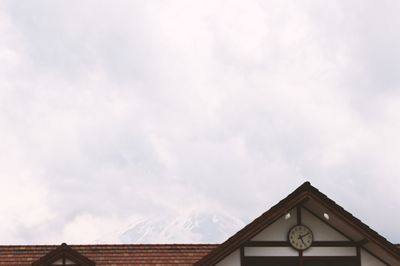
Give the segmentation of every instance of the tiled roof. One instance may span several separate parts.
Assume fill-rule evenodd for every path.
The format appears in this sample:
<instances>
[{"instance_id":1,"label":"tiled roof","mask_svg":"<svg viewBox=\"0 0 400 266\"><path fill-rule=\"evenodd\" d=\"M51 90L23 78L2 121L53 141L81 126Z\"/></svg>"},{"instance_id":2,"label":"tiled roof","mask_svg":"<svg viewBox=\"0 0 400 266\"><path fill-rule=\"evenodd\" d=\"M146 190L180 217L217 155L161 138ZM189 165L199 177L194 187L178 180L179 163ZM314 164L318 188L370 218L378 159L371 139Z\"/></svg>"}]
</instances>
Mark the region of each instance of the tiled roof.
<instances>
[{"instance_id":1,"label":"tiled roof","mask_svg":"<svg viewBox=\"0 0 400 266\"><path fill-rule=\"evenodd\" d=\"M197 261L217 247L217 245L207 244L172 244L170 245L71 245L70 247L90 259L96 262L96 266L123 266L145 265L150 266L161 265L165 266L182 265L192 265ZM30 266L32 263L58 247L53 245L33 245L29 246L0 246L0 265L15 266Z\"/></svg>"}]
</instances>

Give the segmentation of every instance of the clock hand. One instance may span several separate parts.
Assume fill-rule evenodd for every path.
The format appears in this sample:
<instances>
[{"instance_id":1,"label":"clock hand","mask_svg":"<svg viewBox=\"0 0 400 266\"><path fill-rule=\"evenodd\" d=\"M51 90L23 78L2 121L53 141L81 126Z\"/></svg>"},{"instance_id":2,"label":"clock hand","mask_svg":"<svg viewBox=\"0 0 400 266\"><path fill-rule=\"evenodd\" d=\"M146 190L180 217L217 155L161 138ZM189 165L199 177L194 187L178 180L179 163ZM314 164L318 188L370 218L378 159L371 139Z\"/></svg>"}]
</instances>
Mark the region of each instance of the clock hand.
<instances>
[{"instance_id":1,"label":"clock hand","mask_svg":"<svg viewBox=\"0 0 400 266\"><path fill-rule=\"evenodd\" d=\"M301 238L306 236L310 234L310 232L307 233L303 235L301 235Z\"/></svg>"},{"instance_id":2,"label":"clock hand","mask_svg":"<svg viewBox=\"0 0 400 266\"><path fill-rule=\"evenodd\" d=\"M304 246L305 244L305 243L303 239L303 236L301 235L299 235L298 239L300 239L303 244Z\"/></svg>"},{"instance_id":3,"label":"clock hand","mask_svg":"<svg viewBox=\"0 0 400 266\"><path fill-rule=\"evenodd\" d=\"M299 239L303 241L303 237L300 233L298 236L298 240Z\"/></svg>"}]
</instances>

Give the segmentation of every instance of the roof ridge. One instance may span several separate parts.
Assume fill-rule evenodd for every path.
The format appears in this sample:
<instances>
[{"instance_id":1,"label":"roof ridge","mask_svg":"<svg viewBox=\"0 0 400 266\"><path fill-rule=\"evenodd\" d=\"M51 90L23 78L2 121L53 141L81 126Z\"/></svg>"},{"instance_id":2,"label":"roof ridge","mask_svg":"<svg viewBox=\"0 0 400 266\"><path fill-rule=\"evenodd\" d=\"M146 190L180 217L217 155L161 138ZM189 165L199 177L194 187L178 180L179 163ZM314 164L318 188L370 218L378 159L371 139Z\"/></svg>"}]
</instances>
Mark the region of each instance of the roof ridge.
<instances>
[{"instance_id":1,"label":"roof ridge","mask_svg":"<svg viewBox=\"0 0 400 266\"><path fill-rule=\"evenodd\" d=\"M171 244L68 244L68 246L79 247L89 247L87 246L94 247L98 247L105 246L103 247L112 246L118 246L122 247L127 246L217 246L221 244L215 243L173 243ZM53 244L48 244L40 245L42 244L34 245L36 244L31 245L31 244L22 245L18 244L14 245L13 244L1 245L0 243L0 248L3 247L9 247L13 248L22 247L43 247L47 248L54 247L58 247L61 245Z\"/></svg>"}]
</instances>

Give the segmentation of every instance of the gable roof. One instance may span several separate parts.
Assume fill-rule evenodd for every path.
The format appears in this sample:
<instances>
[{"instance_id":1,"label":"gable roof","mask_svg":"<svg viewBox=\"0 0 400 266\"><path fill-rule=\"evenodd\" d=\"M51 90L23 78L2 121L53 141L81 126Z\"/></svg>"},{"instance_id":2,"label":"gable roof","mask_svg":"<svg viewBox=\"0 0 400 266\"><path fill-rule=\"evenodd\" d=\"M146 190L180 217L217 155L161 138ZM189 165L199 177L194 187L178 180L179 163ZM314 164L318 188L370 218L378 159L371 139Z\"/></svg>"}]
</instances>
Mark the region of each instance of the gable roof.
<instances>
[{"instance_id":1,"label":"gable roof","mask_svg":"<svg viewBox=\"0 0 400 266\"><path fill-rule=\"evenodd\" d=\"M243 244L251 239L279 218L283 216L289 211L295 207L311 199L316 201L321 204L354 228L356 230L365 237L365 239L372 242L389 254L393 256L398 263L400 263L400 249L380 235L350 213L345 210L314 187L309 182L305 182L293 192L274 206L250 223L195 264L196 265L214 265L242 246Z\"/></svg>"},{"instance_id":2,"label":"gable roof","mask_svg":"<svg viewBox=\"0 0 400 266\"><path fill-rule=\"evenodd\" d=\"M112 265L116 266L153 265L167 265L171 266L176 265L188 266L193 264L218 246L214 244L181 244L159 245L133 245L70 245L69 247L83 256L96 263L95 265L100 266ZM30 266L42 257L57 250L61 246L49 245L26 245L24 246L0 246L0 265L15 266Z\"/></svg>"},{"instance_id":3,"label":"gable roof","mask_svg":"<svg viewBox=\"0 0 400 266\"><path fill-rule=\"evenodd\" d=\"M85 266L94 266L97 264L96 263L84 256L82 254L68 246L66 243L62 243L60 246L45 255L33 263L32 262L32 266L42 266L51 265L56 261L60 259L68 259L80 265Z\"/></svg>"}]
</instances>

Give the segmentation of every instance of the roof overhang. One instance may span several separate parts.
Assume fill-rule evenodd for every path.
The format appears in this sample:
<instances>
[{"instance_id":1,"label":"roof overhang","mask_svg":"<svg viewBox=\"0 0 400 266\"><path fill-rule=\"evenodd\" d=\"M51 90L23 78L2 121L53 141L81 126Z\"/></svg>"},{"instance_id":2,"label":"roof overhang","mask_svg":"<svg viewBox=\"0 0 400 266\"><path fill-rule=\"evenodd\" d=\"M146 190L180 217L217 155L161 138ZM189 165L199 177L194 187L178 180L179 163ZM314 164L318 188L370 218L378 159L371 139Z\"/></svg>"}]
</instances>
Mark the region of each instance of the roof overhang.
<instances>
[{"instance_id":1,"label":"roof overhang","mask_svg":"<svg viewBox=\"0 0 400 266\"><path fill-rule=\"evenodd\" d=\"M283 216L292 209L298 206L303 206L315 214L322 217L324 213L329 213L330 218L327 222L333 227L343 232L349 238L354 241L361 241L363 248L378 257L385 258L385 262L391 265L400 265L400 251L396 246L380 235L326 196L308 182L306 182L288 196L234 235L209 254L194 265L215 265L274 222Z\"/></svg>"}]
</instances>

